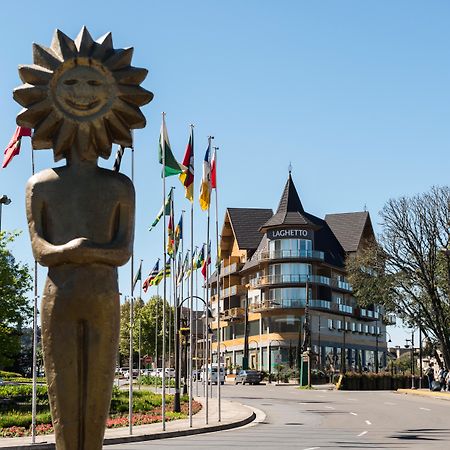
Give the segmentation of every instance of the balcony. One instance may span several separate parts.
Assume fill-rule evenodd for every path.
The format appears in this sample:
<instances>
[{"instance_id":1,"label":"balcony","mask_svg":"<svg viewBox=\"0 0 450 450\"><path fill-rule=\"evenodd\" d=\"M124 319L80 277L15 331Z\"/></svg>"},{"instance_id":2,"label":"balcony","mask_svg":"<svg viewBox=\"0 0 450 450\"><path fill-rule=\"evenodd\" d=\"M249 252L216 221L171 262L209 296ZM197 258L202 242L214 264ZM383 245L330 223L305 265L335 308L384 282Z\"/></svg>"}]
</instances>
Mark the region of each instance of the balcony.
<instances>
[{"instance_id":1,"label":"balcony","mask_svg":"<svg viewBox=\"0 0 450 450\"><path fill-rule=\"evenodd\" d=\"M236 307L224 311L224 315L223 319L226 321L236 321L241 320L245 317L245 312L244 308Z\"/></svg>"},{"instance_id":2,"label":"balcony","mask_svg":"<svg viewBox=\"0 0 450 450\"><path fill-rule=\"evenodd\" d=\"M324 261L324 252L320 251L312 250L280 250L278 251L268 251L262 252L258 255L258 259L264 261L268 260L297 259L303 259Z\"/></svg>"},{"instance_id":3,"label":"balcony","mask_svg":"<svg viewBox=\"0 0 450 450\"><path fill-rule=\"evenodd\" d=\"M347 283L338 281L325 276L317 275L295 274L281 274L279 275L266 275L251 279L249 283L251 287L259 288L263 286L281 284L306 284L307 281L313 284L319 284L334 287L338 287L338 283L340 283L339 288L345 290L351 291L351 286Z\"/></svg>"},{"instance_id":4,"label":"balcony","mask_svg":"<svg viewBox=\"0 0 450 450\"><path fill-rule=\"evenodd\" d=\"M344 314L353 314L354 310L352 306L347 305L343 304L339 304L338 307L338 311Z\"/></svg>"},{"instance_id":5,"label":"balcony","mask_svg":"<svg viewBox=\"0 0 450 450\"><path fill-rule=\"evenodd\" d=\"M385 314L382 316L382 320L385 325L396 325L396 315L394 314Z\"/></svg>"},{"instance_id":6,"label":"balcony","mask_svg":"<svg viewBox=\"0 0 450 450\"><path fill-rule=\"evenodd\" d=\"M284 299L282 300L270 300L249 305L249 310L252 312L259 312L277 309L304 308L305 308L305 300L301 299ZM312 309L322 309L331 310L331 302L326 300L312 299L309 302L309 307Z\"/></svg>"},{"instance_id":7,"label":"balcony","mask_svg":"<svg viewBox=\"0 0 450 450\"><path fill-rule=\"evenodd\" d=\"M228 275L236 274L239 270L239 266L241 265L237 263L233 263L229 265L227 265L221 268L221 274L220 272L221 277L230 276Z\"/></svg>"},{"instance_id":8,"label":"balcony","mask_svg":"<svg viewBox=\"0 0 450 450\"><path fill-rule=\"evenodd\" d=\"M246 293L246 288L240 285L235 285L228 288L222 289L220 290L220 294L221 300L230 297L237 295L242 295ZM211 299L213 302L217 301L218 296L216 292L215 294L212 295Z\"/></svg>"},{"instance_id":9,"label":"balcony","mask_svg":"<svg viewBox=\"0 0 450 450\"><path fill-rule=\"evenodd\" d=\"M359 316L364 319L373 320L378 320L380 319L380 315L379 313L375 311L362 308L360 308L359 311Z\"/></svg>"}]
</instances>

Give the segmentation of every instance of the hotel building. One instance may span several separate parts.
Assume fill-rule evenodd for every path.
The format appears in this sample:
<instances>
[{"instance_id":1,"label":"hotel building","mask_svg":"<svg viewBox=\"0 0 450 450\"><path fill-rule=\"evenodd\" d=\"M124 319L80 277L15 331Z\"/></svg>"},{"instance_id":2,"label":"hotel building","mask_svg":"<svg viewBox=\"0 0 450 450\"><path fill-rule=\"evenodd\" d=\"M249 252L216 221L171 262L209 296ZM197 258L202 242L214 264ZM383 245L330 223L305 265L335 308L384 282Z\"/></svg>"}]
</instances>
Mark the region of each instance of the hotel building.
<instances>
[{"instance_id":1,"label":"hotel building","mask_svg":"<svg viewBox=\"0 0 450 450\"><path fill-rule=\"evenodd\" d=\"M374 306L366 308L358 306L346 277L345 260L355 254L369 239L375 239L369 213L365 212L330 214L321 219L305 211L290 173L275 215L271 209L241 208L227 208L220 241L222 261L220 276L221 343L220 356L226 367L242 367L245 344L249 349L249 368L273 371L277 364L294 367L304 338L305 307L308 299L309 320L311 333L312 367L331 370L352 369L375 370L377 351L379 368L386 365L386 324L392 319L384 316L381 307ZM217 318L217 272L209 279L213 315ZM212 348L217 361L217 343L213 341Z\"/></svg>"}]
</instances>

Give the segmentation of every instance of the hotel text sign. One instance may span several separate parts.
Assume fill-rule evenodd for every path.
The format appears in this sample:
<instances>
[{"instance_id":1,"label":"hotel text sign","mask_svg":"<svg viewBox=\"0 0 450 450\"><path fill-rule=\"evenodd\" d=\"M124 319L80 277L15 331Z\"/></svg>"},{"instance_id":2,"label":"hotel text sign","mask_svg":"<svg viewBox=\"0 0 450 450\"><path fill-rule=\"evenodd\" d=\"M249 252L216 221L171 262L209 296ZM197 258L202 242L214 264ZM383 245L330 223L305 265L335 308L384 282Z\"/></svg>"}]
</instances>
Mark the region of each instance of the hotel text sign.
<instances>
[{"instance_id":1,"label":"hotel text sign","mask_svg":"<svg viewBox=\"0 0 450 450\"><path fill-rule=\"evenodd\" d=\"M313 239L313 233L311 230L299 229L276 229L272 230L267 230L267 238L272 240L277 239Z\"/></svg>"}]
</instances>

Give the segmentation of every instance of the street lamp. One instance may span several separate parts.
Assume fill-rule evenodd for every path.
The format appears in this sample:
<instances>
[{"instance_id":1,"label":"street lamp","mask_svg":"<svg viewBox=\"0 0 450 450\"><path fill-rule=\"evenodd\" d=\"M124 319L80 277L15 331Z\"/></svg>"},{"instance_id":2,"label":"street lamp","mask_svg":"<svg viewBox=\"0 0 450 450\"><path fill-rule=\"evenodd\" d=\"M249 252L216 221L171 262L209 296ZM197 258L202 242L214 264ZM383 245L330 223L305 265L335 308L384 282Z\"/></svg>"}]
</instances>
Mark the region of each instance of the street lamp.
<instances>
[{"instance_id":1,"label":"street lamp","mask_svg":"<svg viewBox=\"0 0 450 450\"><path fill-rule=\"evenodd\" d=\"M2 210L2 206L4 205L8 205L11 203L11 199L6 195L5 194L0 197L0 232L1 230L1 224Z\"/></svg>"},{"instance_id":2,"label":"street lamp","mask_svg":"<svg viewBox=\"0 0 450 450\"><path fill-rule=\"evenodd\" d=\"M414 328L411 333L411 339L406 339L405 349L409 347L408 341L409 342L411 343L411 389L415 389L415 379L414 356Z\"/></svg>"}]
</instances>

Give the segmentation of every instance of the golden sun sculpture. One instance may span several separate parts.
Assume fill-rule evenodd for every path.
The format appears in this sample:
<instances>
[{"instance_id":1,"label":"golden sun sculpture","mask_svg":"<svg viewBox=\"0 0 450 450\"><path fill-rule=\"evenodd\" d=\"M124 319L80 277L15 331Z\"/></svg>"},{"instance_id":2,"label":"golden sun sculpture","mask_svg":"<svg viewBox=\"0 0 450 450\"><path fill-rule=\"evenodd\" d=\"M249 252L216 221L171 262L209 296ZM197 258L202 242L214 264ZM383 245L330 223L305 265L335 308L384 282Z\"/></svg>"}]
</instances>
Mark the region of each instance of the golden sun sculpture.
<instances>
[{"instance_id":1,"label":"golden sun sculpture","mask_svg":"<svg viewBox=\"0 0 450 450\"><path fill-rule=\"evenodd\" d=\"M14 90L13 98L24 107L17 117L17 125L33 128L32 145L34 149L46 149L53 148L55 161L66 158L75 147L81 159L94 160L100 156L106 159L110 156L113 142L126 147L132 145L131 129L145 128L146 120L139 107L149 103L153 97L152 93L139 86L146 77L148 71L143 68L131 67L133 48L114 49L110 32L94 42L86 27L83 27L75 41L56 29L50 48L33 43L33 65L19 65L19 75L24 84Z\"/></svg>"}]
</instances>

